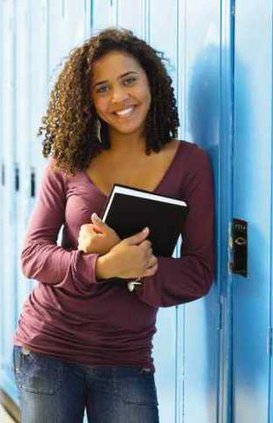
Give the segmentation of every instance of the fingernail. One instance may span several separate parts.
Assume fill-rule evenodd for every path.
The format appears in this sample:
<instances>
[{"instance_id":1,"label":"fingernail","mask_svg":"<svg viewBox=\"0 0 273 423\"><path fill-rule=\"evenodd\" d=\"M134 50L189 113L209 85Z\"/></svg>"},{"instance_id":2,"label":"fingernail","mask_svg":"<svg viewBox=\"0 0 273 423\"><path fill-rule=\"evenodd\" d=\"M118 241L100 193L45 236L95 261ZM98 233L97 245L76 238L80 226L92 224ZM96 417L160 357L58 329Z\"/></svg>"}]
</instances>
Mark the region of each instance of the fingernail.
<instances>
[{"instance_id":1,"label":"fingernail","mask_svg":"<svg viewBox=\"0 0 273 423\"><path fill-rule=\"evenodd\" d=\"M143 229L143 232L147 232L149 229L150 228L146 227Z\"/></svg>"},{"instance_id":2,"label":"fingernail","mask_svg":"<svg viewBox=\"0 0 273 423\"><path fill-rule=\"evenodd\" d=\"M92 216L96 219L99 220L100 220L99 216L95 213L94 212Z\"/></svg>"}]
</instances>

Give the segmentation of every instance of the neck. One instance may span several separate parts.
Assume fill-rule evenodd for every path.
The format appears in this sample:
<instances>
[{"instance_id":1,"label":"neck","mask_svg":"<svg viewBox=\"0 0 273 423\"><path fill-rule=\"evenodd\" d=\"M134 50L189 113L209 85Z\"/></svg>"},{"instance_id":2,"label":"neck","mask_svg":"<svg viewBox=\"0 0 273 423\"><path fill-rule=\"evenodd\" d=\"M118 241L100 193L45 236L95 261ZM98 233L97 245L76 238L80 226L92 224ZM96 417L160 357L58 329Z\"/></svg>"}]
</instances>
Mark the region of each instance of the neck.
<instances>
[{"instance_id":1,"label":"neck","mask_svg":"<svg viewBox=\"0 0 273 423\"><path fill-rule=\"evenodd\" d=\"M146 144L146 140L145 136L141 136L137 134L122 134L118 133L120 134L110 134L110 138L111 152L116 153L124 155L128 154L132 156L137 153L143 153L145 150Z\"/></svg>"}]
</instances>

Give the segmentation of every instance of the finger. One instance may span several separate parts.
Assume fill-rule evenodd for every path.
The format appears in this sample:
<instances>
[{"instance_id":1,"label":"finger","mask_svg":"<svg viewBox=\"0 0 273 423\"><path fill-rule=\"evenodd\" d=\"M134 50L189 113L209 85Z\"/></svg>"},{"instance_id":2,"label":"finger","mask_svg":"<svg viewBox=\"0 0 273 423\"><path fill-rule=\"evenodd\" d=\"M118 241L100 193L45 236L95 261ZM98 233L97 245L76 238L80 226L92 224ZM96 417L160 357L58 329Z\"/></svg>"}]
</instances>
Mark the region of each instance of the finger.
<instances>
[{"instance_id":1,"label":"finger","mask_svg":"<svg viewBox=\"0 0 273 423\"><path fill-rule=\"evenodd\" d=\"M149 234L149 228L147 227L140 232L134 235L127 238L125 238L124 243L125 241L127 245L138 245L144 241L145 239Z\"/></svg>"},{"instance_id":2,"label":"finger","mask_svg":"<svg viewBox=\"0 0 273 423\"><path fill-rule=\"evenodd\" d=\"M151 247L150 247L148 251L148 256L151 258L153 255L153 251Z\"/></svg>"},{"instance_id":3,"label":"finger","mask_svg":"<svg viewBox=\"0 0 273 423\"><path fill-rule=\"evenodd\" d=\"M152 254L152 256L148 261L147 266L148 268L152 267L158 263L158 259L154 256Z\"/></svg>"},{"instance_id":4,"label":"finger","mask_svg":"<svg viewBox=\"0 0 273 423\"><path fill-rule=\"evenodd\" d=\"M78 245L77 249L80 251L86 252L85 251L85 246L84 248L81 242L79 242Z\"/></svg>"},{"instance_id":5,"label":"finger","mask_svg":"<svg viewBox=\"0 0 273 423\"><path fill-rule=\"evenodd\" d=\"M102 234L102 231L101 230L97 225L93 224L92 225L93 231L97 234Z\"/></svg>"},{"instance_id":6,"label":"finger","mask_svg":"<svg viewBox=\"0 0 273 423\"><path fill-rule=\"evenodd\" d=\"M84 231L89 230L91 229L93 225L89 223L88 224L84 224L80 226L80 231Z\"/></svg>"},{"instance_id":7,"label":"finger","mask_svg":"<svg viewBox=\"0 0 273 423\"><path fill-rule=\"evenodd\" d=\"M86 224L81 226L79 232L79 236L89 236L95 234L93 233L97 233L94 228L94 225L92 224Z\"/></svg>"},{"instance_id":8,"label":"finger","mask_svg":"<svg viewBox=\"0 0 273 423\"><path fill-rule=\"evenodd\" d=\"M79 243L83 241L84 237L83 233L79 233L78 240Z\"/></svg>"},{"instance_id":9,"label":"finger","mask_svg":"<svg viewBox=\"0 0 273 423\"><path fill-rule=\"evenodd\" d=\"M153 253L152 248L148 248L150 249L146 252L145 256L147 264L148 263L149 263L154 256L153 257Z\"/></svg>"},{"instance_id":10,"label":"finger","mask_svg":"<svg viewBox=\"0 0 273 423\"><path fill-rule=\"evenodd\" d=\"M114 230L106 224L106 223L102 221L96 213L94 213L91 215L91 219L93 223L99 231L104 233L109 232Z\"/></svg>"},{"instance_id":11,"label":"finger","mask_svg":"<svg viewBox=\"0 0 273 423\"><path fill-rule=\"evenodd\" d=\"M95 235L100 234L101 236L102 232L95 224L91 223L92 224L87 224L82 226L79 233L84 235L85 236Z\"/></svg>"},{"instance_id":12,"label":"finger","mask_svg":"<svg viewBox=\"0 0 273 423\"><path fill-rule=\"evenodd\" d=\"M158 268L158 264L156 263L155 265L151 267L146 270L143 276L146 277L152 276L157 272Z\"/></svg>"},{"instance_id":13,"label":"finger","mask_svg":"<svg viewBox=\"0 0 273 423\"><path fill-rule=\"evenodd\" d=\"M146 239L139 245L143 248L143 249L148 251L149 249L150 247L151 249L152 244L150 240Z\"/></svg>"},{"instance_id":14,"label":"finger","mask_svg":"<svg viewBox=\"0 0 273 423\"><path fill-rule=\"evenodd\" d=\"M78 238L78 244L80 245L84 243L85 239L84 235L82 234L80 234Z\"/></svg>"}]
</instances>

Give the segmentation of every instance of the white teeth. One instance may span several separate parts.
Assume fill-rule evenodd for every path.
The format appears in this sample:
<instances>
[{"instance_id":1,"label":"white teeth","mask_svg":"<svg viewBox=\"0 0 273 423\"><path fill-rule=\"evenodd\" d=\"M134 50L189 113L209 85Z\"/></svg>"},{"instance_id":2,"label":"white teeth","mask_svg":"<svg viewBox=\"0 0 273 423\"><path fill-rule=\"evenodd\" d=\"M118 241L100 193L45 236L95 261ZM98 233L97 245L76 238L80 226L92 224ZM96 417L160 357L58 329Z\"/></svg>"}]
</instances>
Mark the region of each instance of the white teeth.
<instances>
[{"instance_id":1,"label":"white teeth","mask_svg":"<svg viewBox=\"0 0 273 423\"><path fill-rule=\"evenodd\" d=\"M117 114L119 116L127 116L133 111L134 107L132 106L130 107L120 111L114 113Z\"/></svg>"}]
</instances>

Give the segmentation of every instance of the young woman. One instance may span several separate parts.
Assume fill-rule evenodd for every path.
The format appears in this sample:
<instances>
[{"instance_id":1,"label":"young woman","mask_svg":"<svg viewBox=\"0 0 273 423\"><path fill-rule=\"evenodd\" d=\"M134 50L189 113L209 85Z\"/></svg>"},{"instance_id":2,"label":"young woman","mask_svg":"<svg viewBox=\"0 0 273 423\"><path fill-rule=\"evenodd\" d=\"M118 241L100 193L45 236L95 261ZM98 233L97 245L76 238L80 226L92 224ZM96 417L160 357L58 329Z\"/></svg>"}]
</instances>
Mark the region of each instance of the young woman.
<instances>
[{"instance_id":1,"label":"young woman","mask_svg":"<svg viewBox=\"0 0 273 423\"><path fill-rule=\"evenodd\" d=\"M54 87L40 133L44 135L43 154L52 158L44 173L36 206L31 218L22 254L22 266L25 276L39 281L24 305L15 337L14 358L14 370L19 391L23 423L81 422L86 407L89 421L96 423L147 423L158 422L157 396L154 381L154 368L151 352L158 307L172 306L200 298L208 292L213 278L213 204L211 172L206 154L197 145L175 140L179 123L172 82L166 71L161 54L127 30L107 29L89 39L80 47L72 51ZM182 232L183 241L180 258L154 257L148 228L122 241L115 231L98 219L114 182L185 200L190 207ZM138 279L138 284L133 292L128 291L127 282ZM61 226L63 227L61 247L56 243Z\"/></svg>"}]
</instances>

